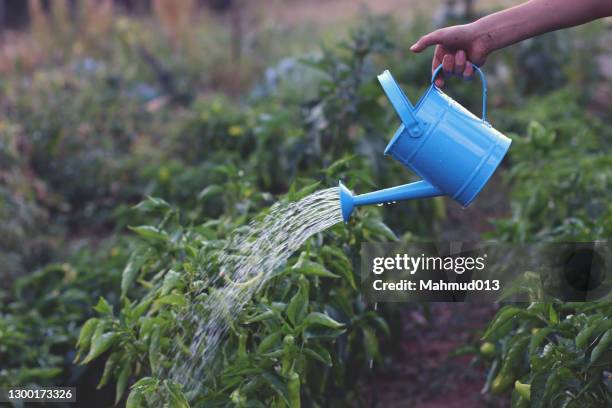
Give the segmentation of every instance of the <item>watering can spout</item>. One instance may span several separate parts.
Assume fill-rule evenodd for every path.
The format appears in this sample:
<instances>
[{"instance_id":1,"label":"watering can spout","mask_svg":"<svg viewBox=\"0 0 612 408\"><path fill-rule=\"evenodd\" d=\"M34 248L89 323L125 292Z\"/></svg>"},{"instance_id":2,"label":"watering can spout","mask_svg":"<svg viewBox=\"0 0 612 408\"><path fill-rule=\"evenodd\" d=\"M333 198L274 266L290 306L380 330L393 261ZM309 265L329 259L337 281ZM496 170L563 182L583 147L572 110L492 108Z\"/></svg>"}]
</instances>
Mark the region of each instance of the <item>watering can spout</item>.
<instances>
[{"instance_id":1,"label":"watering can spout","mask_svg":"<svg viewBox=\"0 0 612 408\"><path fill-rule=\"evenodd\" d=\"M342 214L344 221L347 223L355 206L390 203L397 201L401 201L439 196L444 194L440 190L425 180L380 190L355 196L340 181L339 185L340 191L339 195Z\"/></svg>"}]
</instances>

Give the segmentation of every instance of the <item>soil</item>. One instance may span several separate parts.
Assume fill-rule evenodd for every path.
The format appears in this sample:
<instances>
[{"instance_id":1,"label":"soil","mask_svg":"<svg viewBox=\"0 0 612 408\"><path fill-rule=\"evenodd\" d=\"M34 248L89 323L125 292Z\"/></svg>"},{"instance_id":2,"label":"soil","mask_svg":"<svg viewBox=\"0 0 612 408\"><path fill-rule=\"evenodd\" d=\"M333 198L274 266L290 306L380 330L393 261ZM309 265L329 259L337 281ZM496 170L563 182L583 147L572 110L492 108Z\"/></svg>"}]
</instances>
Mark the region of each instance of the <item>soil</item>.
<instances>
[{"instance_id":1,"label":"soil","mask_svg":"<svg viewBox=\"0 0 612 408\"><path fill-rule=\"evenodd\" d=\"M481 393L486 377L485 367L475 364L474 355L456 355L459 349L469 344L478 345L481 332L494 315L498 305L490 303L431 303L424 306L424 312L415 311L415 305L409 305L401 315L403 331L399 350L385 368L385 375L381 376L373 372L373 384L366 390L364 398L368 407L403 408L452 408L507 407L507 401L494 401ZM475 201L466 209L449 201L446 218L442 224L440 239L446 241L477 242L483 233L493 230L492 220L507 216L509 212L507 190L502 180L502 172L496 172Z\"/></svg>"},{"instance_id":2,"label":"soil","mask_svg":"<svg viewBox=\"0 0 612 408\"><path fill-rule=\"evenodd\" d=\"M497 306L490 304L465 303L430 303L428 317L417 311L406 312L403 317L405 327L399 352L392 360L385 362L385 376L374 374L372 383L364 393L365 406L392 408L460 408L501 407L480 393L485 381L485 371L483 367L473 364L473 355L453 355L457 350L466 344L476 344L482 329L494 314Z\"/></svg>"}]
</instances>

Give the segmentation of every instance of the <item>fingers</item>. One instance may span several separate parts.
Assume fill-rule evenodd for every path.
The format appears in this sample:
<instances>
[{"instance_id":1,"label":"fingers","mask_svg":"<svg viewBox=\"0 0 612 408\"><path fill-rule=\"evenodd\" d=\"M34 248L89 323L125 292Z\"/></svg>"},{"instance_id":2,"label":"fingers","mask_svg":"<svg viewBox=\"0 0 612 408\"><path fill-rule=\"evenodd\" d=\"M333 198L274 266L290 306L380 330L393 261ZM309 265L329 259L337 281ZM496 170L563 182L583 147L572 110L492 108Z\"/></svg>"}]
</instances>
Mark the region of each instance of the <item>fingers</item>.
<instances>
[{"instance_id":1,"label":"fingers","mask_svg":"<svg viewBox=\"0 0 612 408\"><path fill-rule=\"evenodd\" d=\"M440 43L440 30L435 31L430 33L422 37L414 44L409 48L413 52L418 53L422 51L428 47L432 45Z\"/></svg>"},{"instance_id":2,"label":"fingers","mask_svg":"<svg viewBox=\"0 0 612 408\"><path fill-rule=\"evenodd\" d=\"M470 80L474 73L474 69L472 64L469 62L467 62L463 71L463 79L465 80Z\"/></svg>"},{"instance_id":3,"label":"fingers","mask_svg":"<svg viewBox=\"0 0 612 408\"><path fill-rule=\"evenodd\" d=\"M464 71L466 63L466 55L464 51L463 50L459 50L455 55L455 63L453 73L458 76L462 75Z\"/></svg>"},{"instance_id":4,"label":"fingers","mask_svg":"<svg viewBox=\"0 0 612 408\"><path fill-rule=\"evenodd\" d=\"M445 54L442 60L442 64L443 68L442 69L445 77L448 77L453 74L454 70L455 60L455 58L453 54L448 53L446 54Z\"/></svg>"},{"instance_id":5,"label":"fingers","mask_svg":"<svg viewBox=\"0 0 612 408\"><path fill-rule=\"evenodd\" d=\"M422 37L409 49L416 53L420 52L432 45L437 44L432 62L432 74L441 63L444 77L436 77L435 82L436 86L441 87L445 84L443 79L453 75L469 79L473 76L474 70L472 65L468 60L467 53L462 49L444 47L443 42L446 33L442 30L437 30Z\"/></svg>"},{"instance_id":6,"label":"fingers","mask_svg":"<svg viewBox=\"0 0 612 408\"><path fill-rule=\"evenodd\" d=\"M466 51L460 50L455 53L450 52L439 45L436 48L432 62L432 74L438 66L442 63L442 69L445 79L452 75L461 77L465 80L471 79L474 73L473 65L467 59ZM435 85L441 88L444 84L444 79L440 76L435 79Z\"/></svg>"},{"instance_id":7,"label":"fingers","mask_svg":"<svg viewBox=\"0 0 612 408\"><path fill-rule=\"evenodd\" d=\"M432 60L432 74L441 63L444 56L445 52L442 46L438 45L437 44L434 54L434 56ZM437 86L441 88L444 84L444 81L442 77L438 76L435 80L436 87Z\"/></svg>"}]
</instances>

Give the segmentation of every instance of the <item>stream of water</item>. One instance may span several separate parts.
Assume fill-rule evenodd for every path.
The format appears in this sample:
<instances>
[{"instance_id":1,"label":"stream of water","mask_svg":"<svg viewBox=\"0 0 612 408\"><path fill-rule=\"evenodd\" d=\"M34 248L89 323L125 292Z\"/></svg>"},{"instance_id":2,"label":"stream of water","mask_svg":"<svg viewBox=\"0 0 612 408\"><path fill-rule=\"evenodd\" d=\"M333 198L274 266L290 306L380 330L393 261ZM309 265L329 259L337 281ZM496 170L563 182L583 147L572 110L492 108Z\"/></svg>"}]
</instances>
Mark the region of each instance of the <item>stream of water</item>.
<instances>
[{"instance_id":1,"label":"stream of water","mask_svg":"<svg viewBox=\"0 0 612 408\"><path fill-rule=\"evenodd\" d=\"M181 326L188 327L193 334L183 347L176 346L172 354L173 359L169 373L169 377L181 384L187 395L196 393L211 367L221 341L223 341L233 319L276 270L282 267L290 256L303 245L308 238L342 221L338 187L318 191L296 202L275 204L266 216L234 232L224 247L220 250L215 266L220 272L207 287L216 287L215 291L208 290L202 301L190 305L187 313L181 317ZM184 346L188 347L190 357L186 356Z\"/></svg>"}]
</instances>

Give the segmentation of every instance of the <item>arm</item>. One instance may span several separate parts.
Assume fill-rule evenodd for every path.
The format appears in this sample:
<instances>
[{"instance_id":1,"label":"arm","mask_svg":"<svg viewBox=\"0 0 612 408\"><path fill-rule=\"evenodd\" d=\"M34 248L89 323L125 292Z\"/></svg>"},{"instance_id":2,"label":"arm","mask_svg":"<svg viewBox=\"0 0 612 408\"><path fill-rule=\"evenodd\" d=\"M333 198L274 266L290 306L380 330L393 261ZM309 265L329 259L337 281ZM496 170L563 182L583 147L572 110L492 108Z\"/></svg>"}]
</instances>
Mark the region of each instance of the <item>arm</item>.
<instances>
[{"instance_id":1,"label":"arm","mask_svg":"<svg viewBox=\"0 0 612 408\"><path fill-rule=\"evenodd\" d=\"M468 78L474 73L470 62L480 65L484 64L489 53L499 49L543 33L586 23L596 19L612 15L612 0L531 0L522 4L484 17L472 23L443 28L430 33L420 38L410 49L414 52L420 52L432 45L437 45L432 63L432 70L442 63L445 74L454 73ZM438 78L435 85L442 86L444 82L442 78Z\"/></svg>"}]
</instances>

